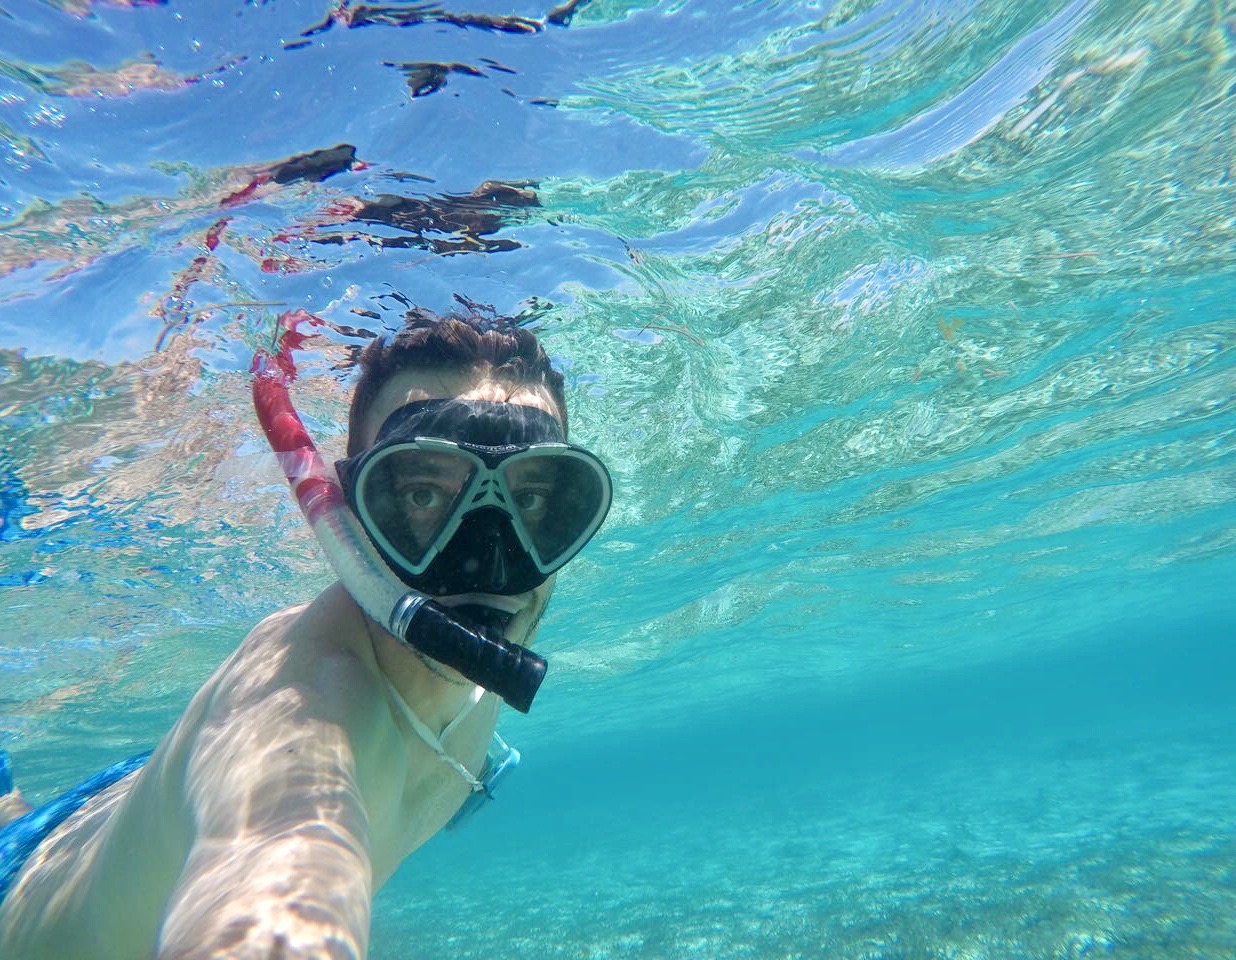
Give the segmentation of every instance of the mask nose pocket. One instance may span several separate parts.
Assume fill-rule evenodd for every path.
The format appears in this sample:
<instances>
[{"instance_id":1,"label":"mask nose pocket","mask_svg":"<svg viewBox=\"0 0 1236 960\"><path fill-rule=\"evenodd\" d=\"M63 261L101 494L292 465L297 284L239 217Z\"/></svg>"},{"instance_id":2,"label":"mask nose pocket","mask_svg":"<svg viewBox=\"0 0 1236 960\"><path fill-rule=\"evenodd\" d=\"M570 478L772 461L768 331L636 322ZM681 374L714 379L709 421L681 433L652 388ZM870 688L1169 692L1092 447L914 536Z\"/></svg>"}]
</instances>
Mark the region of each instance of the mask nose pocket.
<instances>
[{"instance_id":1,"label":"mask nose pocket","mask_svg":"<svg viewBox=\"0 0 1236 960\"><path fill-rule=\"evenodd\" d=\"M509 578L506 557L507 547L499 530L492 530L477 556L479 592L501 593L506 587Z\"/></svg>"},{"instance_id":2,"label":"mask nose pocket","mask_svg":"<svg viewBox=\"0 0 1236 960\"><path fill-rule=\"evenodd\" d=\"M507 514L499 508L488 506L471 512L461 522L458 529L427 571L425 581L435 595L472 592L514 595L532 589L545 581L546 575L540 573L520 543Z\"/></svg>"}]
</instances>

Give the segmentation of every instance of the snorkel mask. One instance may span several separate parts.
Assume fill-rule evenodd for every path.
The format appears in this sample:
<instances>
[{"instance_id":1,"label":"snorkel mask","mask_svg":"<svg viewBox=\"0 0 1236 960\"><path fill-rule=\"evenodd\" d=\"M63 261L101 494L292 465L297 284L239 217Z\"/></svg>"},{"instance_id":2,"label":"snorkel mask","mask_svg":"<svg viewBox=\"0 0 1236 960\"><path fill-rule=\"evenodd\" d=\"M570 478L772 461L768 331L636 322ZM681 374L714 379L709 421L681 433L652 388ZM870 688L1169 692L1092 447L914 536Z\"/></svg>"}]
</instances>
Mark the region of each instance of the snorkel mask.
<instances>
[{"instance_id":1,"label":"snorkel mask","mask_svg":"<svg viewBox=\"0 0 1236 960\"><path fill-rule=\"evenodd\" d=\"M537 588L578 553L602 524L613 496L609 475L601 461L585 449L566 443L558 420L538 408L505 403L451 399L416 401L394 410L379 430L373 448L335 465L349 502L366 532L393 571L413 589L437 596L482 593L512 596Z\"/></svg>"},{"instance_id":2,"label":"snorkel mask","mask_svg":"<svg viewBox=\"0 0 1236 960\"><path fill-rule=\"evenodd\" d=\"M258 418L301 508L341 582L364 612L402 641L498 695L517 710L527 712L547 669L544 659L502 636L500 631L469 622L425 595L468 583L505 582L508 595L532 589L578 552L599 526L610 503L609 477L594 456L549 437L549 427L528 408L517 408L507 419L528 419L530 428L517 443L492 444L500 418L497 404L473 411L478 415L450 428L459 439L419 436L427 427L416 416L452 407L451 419L467 406L438 401L442 408L411 404L392 413L372 450L339 464L351 494L346 496L334 472L325 464L292 404L289 389L297 374L292 354L304 341L299 324L324 325L324 321L301 309L282 314L276 351L258 350L253 357L253 399ZM401 506L426 502L426 494L406 485L387 489L383 480L416 481L450 463L467 475L443 487L446 521L425 526L399 514ZM571 487L567 481L584 481L581 505L554 508L547 496L544 511L533 514L518 506L535 502L532 494ZM505 575L483 568L488 549L505 541ZM481 532L480 547L468 547L468 533ZM349 507L349 498L359 506L356 515ZM510 549L512 536L522 550Z\"/></svg>"}]
</instances>

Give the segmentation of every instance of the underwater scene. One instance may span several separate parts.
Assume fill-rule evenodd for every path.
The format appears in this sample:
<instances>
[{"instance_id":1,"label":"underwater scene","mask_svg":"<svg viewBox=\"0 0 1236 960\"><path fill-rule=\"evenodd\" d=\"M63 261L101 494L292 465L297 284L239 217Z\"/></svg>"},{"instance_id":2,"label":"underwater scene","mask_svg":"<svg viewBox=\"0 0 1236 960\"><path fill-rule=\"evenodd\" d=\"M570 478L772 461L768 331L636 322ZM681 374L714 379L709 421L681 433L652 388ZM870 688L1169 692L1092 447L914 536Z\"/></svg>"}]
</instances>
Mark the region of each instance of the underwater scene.
<instances>
[{"instance_id":1,"label":"underwater scene","mask_svg":"<svg viewBox=\"0 0 1236 960\"><path fill-rule=\"evenodd\" d=\"M300 307L323 319L302 353L295 401L329 462L342 456L358 349L418 308L512 315L535 331L566 380L572 438L609 465L615 503L597 538L561 573L537 641L549 673L529 715L504 710L498 728L523 761L483 813L412 854L374 900L369 957L929 960L1234 958L1236 944L1236 9L1224 0L548 0L0 0L0 740L25 795L37 803L160 741L204 682L264 616L322 591L334 578L257 424L250 396L252 355L273 342L280 313Z\"/></svg>"}]
</instances>

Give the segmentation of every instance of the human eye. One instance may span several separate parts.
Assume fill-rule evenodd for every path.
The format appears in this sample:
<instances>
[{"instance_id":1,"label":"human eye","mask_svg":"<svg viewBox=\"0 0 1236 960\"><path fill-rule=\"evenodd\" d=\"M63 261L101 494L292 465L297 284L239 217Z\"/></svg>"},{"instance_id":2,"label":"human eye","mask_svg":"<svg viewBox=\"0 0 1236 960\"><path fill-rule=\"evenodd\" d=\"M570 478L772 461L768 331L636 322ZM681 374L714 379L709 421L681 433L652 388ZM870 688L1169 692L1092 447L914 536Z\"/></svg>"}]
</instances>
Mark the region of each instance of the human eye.
<instances>
[{"instance_id":1,"label":"human eye","mask_svg":"<svg viewBox=\"0 0 1236 960\"><path fill-rule=\"evenodd\" d=\"M537 513L542 512L547 508L551 491L549 484L526 484L512 492L517 507L524 513Z\"/></svg>"},{"instance_id":2,"label":"human eye","mask_svg":"<svg viewBox=\"0 0 1236 960\"><path fill-rule=\"evenodd\" d=\"M446 498L442 490L432 483L415 481L406 484L399 490L399 498L409 511L427 511L441 509L444 504Z\"/></svg>"},{"instance_id":3,"label":"human eye","mask_svg":"<svg viewBox=\"0 0 1236 960\"><path fill-rule=\"evenodd\" d=\"M536 491L524 490L516 493L515 498L517 506L525 512L543 509L546 503L546 498L543 494Z\"/></svg>"},{"instance_id":4,"label":"human eye","mask_svg":"<svg viewBox=\"0 0 1236 960\"><path fill-rule=\"evenodd\" d=\"M437 491L427 487L421 487L412 491L409 499L414 505L423 509L428 509L439 505L441 497Z\"/></svg>"}]
</instances>

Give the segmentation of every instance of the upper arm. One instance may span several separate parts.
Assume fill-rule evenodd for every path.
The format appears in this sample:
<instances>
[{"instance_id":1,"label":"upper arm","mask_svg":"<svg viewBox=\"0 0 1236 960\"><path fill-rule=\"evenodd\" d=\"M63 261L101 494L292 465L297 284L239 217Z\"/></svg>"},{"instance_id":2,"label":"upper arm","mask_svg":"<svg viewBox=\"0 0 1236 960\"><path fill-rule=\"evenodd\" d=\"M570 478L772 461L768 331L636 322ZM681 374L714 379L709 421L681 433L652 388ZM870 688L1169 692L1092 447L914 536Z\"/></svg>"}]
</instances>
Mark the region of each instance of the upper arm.
<instances>
[{"instance_id":1,"label":"upper arm","mask_svg":"<svg viewBox=\"0 0 1236 960\"><path fill-rule=\"evenodd\" d=\"M281 956L364 956L372 890L366 809L357 778L353 741L364 734L366 711L371 708L368 671L352 657L341 655L318 661L289 677L217 696L204 715L187 758L185 792L195 834L190 854L171 898L161 932L159 957L265 957L282 948Z\"/></svg>"}]
</instances>

